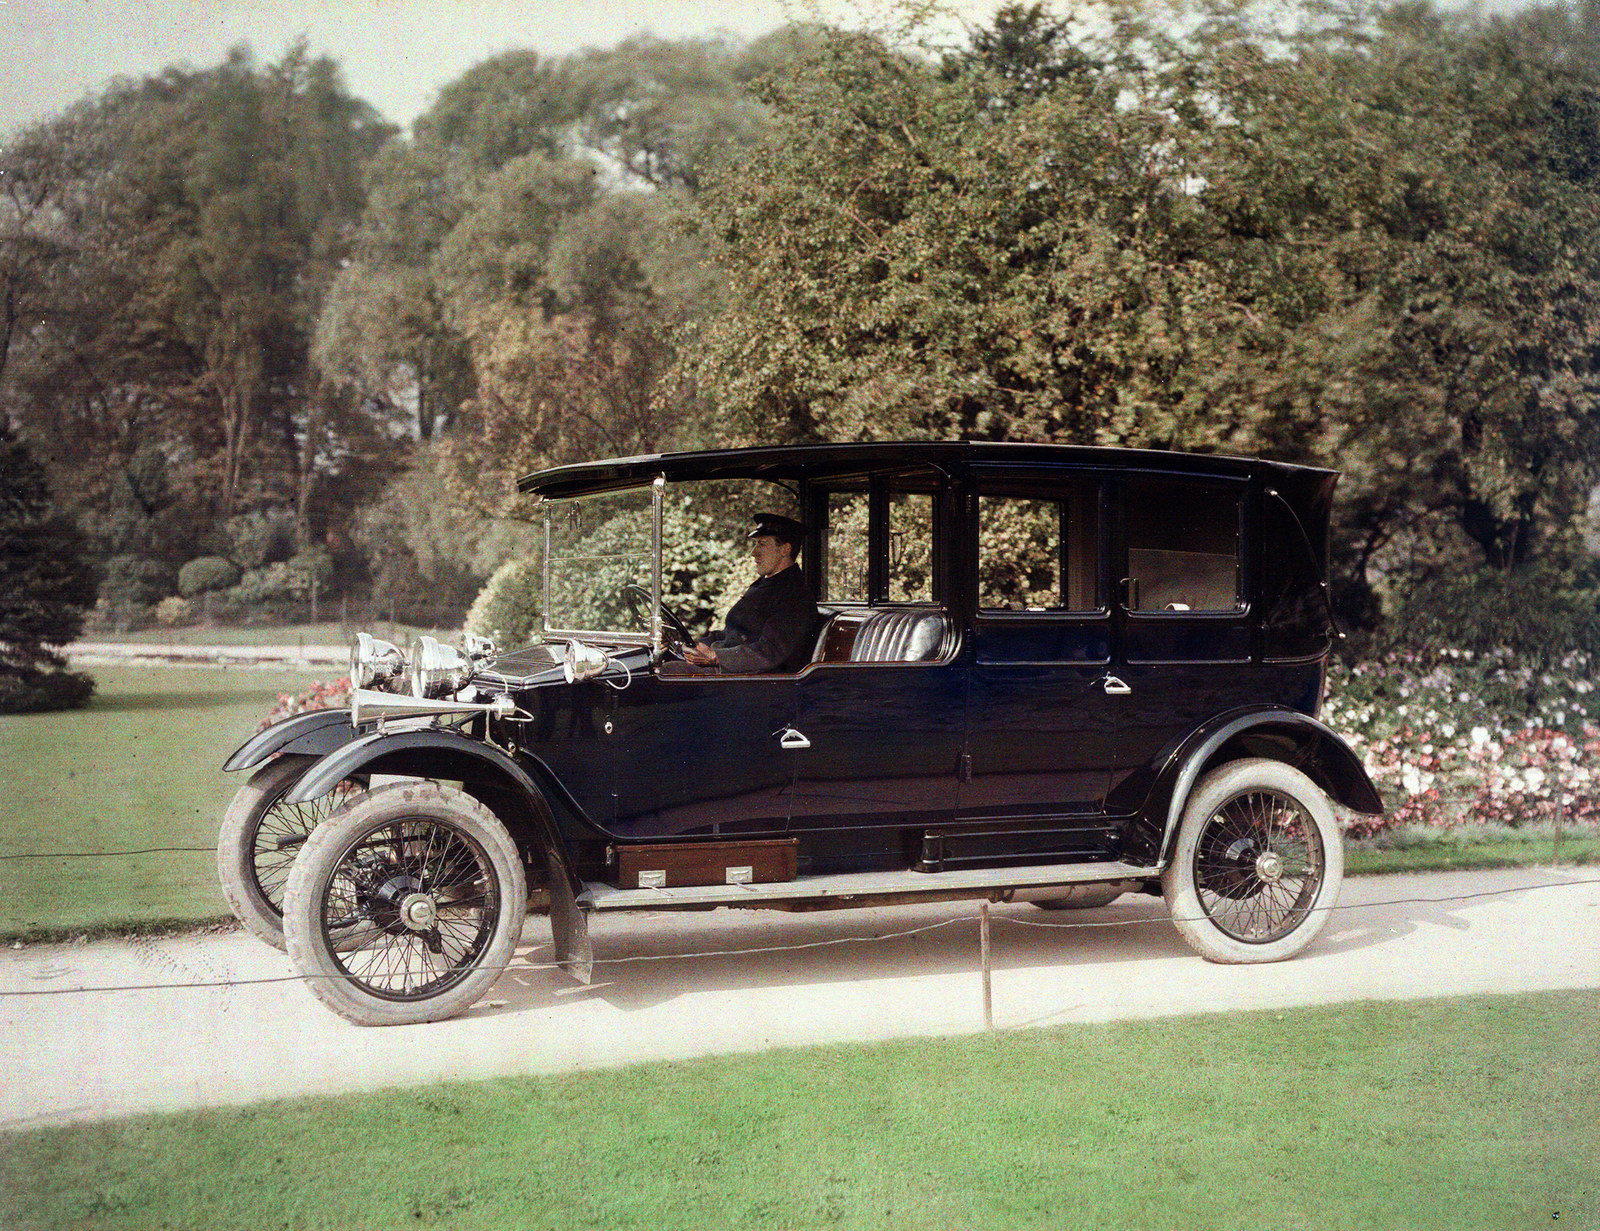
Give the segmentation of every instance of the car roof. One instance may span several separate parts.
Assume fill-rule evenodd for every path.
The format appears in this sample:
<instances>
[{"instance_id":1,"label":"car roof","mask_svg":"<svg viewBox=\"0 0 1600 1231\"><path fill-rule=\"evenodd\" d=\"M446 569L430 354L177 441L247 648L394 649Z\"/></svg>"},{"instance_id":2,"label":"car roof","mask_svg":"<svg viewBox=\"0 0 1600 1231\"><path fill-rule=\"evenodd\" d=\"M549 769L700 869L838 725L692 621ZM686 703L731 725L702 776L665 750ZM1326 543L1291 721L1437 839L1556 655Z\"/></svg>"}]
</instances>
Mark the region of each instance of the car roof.
<instances>
[{"instance_id":1,"label":"car roof","mask_svg":"<svg viewBox=\"0 0 1600 1231\"><path fill-rule=\"evenodd\" d=\"M663 475L668 481L744 478L795 481L915 467L982 463L1155 471L1177 475L1225 475L1243 477L1263 473L1289 478L1332 477L1336 472L1254 458L1155 450L999 442L902 441L765 447L657 454L600 460L552 468L529 475L518 482L519 491L551 499L591 495L639 486Z\"/></svg>"}]
</instances>

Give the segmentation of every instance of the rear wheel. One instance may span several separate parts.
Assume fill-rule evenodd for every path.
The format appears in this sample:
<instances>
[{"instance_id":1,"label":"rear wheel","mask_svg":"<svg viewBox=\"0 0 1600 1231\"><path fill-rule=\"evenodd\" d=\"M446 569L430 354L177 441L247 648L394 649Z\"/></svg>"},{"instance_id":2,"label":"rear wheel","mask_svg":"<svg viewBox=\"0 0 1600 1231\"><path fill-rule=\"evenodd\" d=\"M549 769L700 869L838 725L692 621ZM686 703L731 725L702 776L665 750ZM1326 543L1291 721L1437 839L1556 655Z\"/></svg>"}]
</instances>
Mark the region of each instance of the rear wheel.
<instances>
[{"instance_id":1,"label":"rear wheel","mask_svg":"<svg viewBox=\"0 0 1600 1231\"><path fill-rule=\"evenodd\" d=\"M312 756L289 754L279 756L256 771L230 802L219 830L217 849L217 867L222 890L231 910L248 932L273 947L283 950L282 907L284 886L294 861L310 832L365 788L367 779L347 778L326 795L302 804L285 804L282 798L318 758Z\"/></svg>"},{"instance_id":2,"label":"rear wheel","mask_svg":"<svg viewBox=\"0 0 1600 1231\"><path fill-rule=\"evenodd\" d=\"M437 1021L454 1015L487 993L509 963L523 925L527 898L525 873L510 835L490 810L463 792L428 781L385 786L369 793L312 833L288 877L283 924L289 953L314 994L342 1017L365 1026Z\"/></svg>"},{"instance_id":3,"label":"rear wheel","mask_svg":"<svg viewBox=\"0 0 1600 1231\"><path fill-rule=\"evenodd\" d=\"M1285 959L1303 950L1323 927L1341 886L1343 870L1342 840L1325 796L1305 774L1283 763L1267 759L1245 759L1219 767L1203 777L1186 803L1171 861L1162 874L1162 887L1175 925L1191 946L1209 960L1227 963L1258 963Z\"/></svg>"}]
</instances>

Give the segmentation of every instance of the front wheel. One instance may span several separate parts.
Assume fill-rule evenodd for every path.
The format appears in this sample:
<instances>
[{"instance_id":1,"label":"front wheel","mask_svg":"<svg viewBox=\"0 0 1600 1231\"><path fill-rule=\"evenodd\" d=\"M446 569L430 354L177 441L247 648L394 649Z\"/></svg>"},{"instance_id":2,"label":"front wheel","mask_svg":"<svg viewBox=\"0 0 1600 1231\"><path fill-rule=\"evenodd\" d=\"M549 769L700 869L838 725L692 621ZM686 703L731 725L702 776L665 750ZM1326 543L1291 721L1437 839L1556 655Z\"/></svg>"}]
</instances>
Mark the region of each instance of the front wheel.
<instances>
[{"instance_id":1,"label":"front wheel","mask_svg":"<svg viewBox=\"0 0 1600 1231\"><path fill-rule=\"evenodd\" d=\"M1255 758L1230 762L1203 776L1184 808L1173 855L1162 875L1162 887L1174 924L1192 947L1208 960L1225 963L1257 963L1281 960L1302 951L1321 930L1338 895L1343 873L1342 840L1324 794L1305 774L1279 761Z\"/></svg>"},{"instance_id":2,"label":"front wheel","mask_svg":"<svg viewBox=\"0 0 1600 1231\"><path fill-rule=\"evenodd\" d=\"M284 896L284 931L289 954L314 995L340 1015L361 1025L405 1024L450 1018L484 995L508 965L523 926L527 898L525 873L511 836L489 810L466 793L431 782L410 782L376 789L312 831L290 873Z\"/></svg>"}]
</instances>

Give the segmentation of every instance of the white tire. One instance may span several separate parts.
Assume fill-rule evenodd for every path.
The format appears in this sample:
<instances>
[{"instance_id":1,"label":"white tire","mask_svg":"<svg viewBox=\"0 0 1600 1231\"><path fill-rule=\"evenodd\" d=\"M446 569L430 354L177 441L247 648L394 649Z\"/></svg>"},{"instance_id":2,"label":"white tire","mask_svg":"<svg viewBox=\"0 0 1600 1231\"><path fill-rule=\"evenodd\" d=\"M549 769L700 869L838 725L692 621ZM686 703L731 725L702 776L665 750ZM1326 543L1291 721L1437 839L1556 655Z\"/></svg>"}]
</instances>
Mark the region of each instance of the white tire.
<instances>
[{"instance_id":1,"label":"white tire","mask_svg":"<svg viewBox=\"0 0 1600 1231\"><path fill-rule=\"evenodd\" d=\"M1283 960L1302 951L1323 927L1340 891L1344 863L1341 837L1325 796L1305 774L1281 762L1253 757L1222 765L1203 776L1185 804L1172 857L1162 874L1162 887L1174 924L1188 943L1208 960L1224 963L1259 963Z\"/></svg>"},{"instance_id":2,"label":"white tire","mask_svg":"<svg viewBox=\"0 0 1600 1231\"><path fill-rule=\"evenodd\" d=\"M527 897L525 873L512 838L491 811L461 790L414 780L375 789L312 831L290 873L284 897L284 932L290 957L314 995L341 1016L361 1025L409 1024L450 1018L485 995L509 964L524 923Z\"/></svg>"}]
</instances>

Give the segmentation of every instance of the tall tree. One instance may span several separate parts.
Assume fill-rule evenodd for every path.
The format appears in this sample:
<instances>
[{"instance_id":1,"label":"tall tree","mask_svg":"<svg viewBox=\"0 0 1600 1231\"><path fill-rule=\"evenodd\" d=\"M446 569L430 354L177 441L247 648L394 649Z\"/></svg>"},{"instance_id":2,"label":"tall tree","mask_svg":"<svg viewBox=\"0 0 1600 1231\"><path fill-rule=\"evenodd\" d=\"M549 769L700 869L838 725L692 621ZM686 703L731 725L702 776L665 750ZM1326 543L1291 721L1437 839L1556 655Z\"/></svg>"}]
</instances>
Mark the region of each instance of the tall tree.
<instances>
[{"instance_id":1,"label":"tall tree","mask_svg":"<svg viewBox=\"0 0 1600 1231\"><path fill-rule=\"evenodd\" d=\"M346 94L333 64L296 47L278 63L259 69L242 50L212 71L177 71L115 88L40 130L38 143L70 153L69 174L55 185L48 213L63 232L45 275L56 307L32 331L27 369L8 372L10 402L32 440L52 442L53 464L78 473L84 501L101 504L138 449L153 445L167 451L191 521L216 521L243 507L271 504L302 510L302 536L308 534L319 468L348 450L353 438L330 435L342 425L317 398L308 360L311 329L323 295L345 253L362 194L358 166L388 133L369 107Z\"/></svg>"},{"instance_id":2,"label":"tall tree","mask_svg":"<svg viewBox=\"0 0 1600 1231\"><path fill-rule=\"evenodd\" d=\"M80 633L86 608L94 603L96 585L93 572L82 556L82 541L71 518L54 509L44 471L4 422L0 419L0 711L12 712L77 707L86 701L94 688L91 677L65 671L66 661L57 650Z\"/></svg>"}]
</instances>

